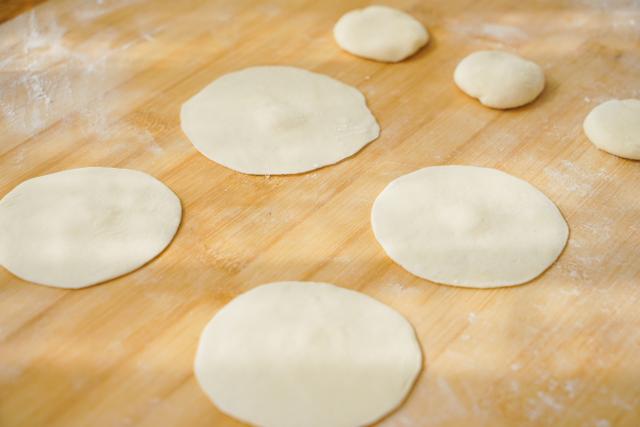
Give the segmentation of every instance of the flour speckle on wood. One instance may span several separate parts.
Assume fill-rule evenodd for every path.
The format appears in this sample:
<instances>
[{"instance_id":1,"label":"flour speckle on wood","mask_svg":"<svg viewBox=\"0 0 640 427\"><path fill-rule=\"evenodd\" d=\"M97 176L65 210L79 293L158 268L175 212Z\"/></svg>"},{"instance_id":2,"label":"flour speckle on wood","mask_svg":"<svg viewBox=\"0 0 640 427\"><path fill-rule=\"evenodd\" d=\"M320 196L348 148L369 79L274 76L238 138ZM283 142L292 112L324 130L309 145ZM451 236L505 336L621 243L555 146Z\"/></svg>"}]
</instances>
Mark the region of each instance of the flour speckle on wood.
<instances>
[{"instance_id":1,"label":"flour speckle on wood","mask_svg":"<svg viewBox=\"0 0 640 427\"><path fill-rule=\"evenodd\" d=\"M0 26L0 37L4 34L15 42L1 49L0 72L10 77L11 81L5 83L0 105L1 125L15 138L30 138L56 123L63 128L74 127L91 140L112 144L118 150L116 138L136 142L152 154L159 154L163 151L156 142L154 136L145 128L129 123L116 129L117 118L111 113L105 96L111 84L118 81L129 50L139 43L151 43L162 28L141 28L136 38L122 42L122 32L110 27L98 33L87 42L77 46L69 35L69 30L80 23L85 24L134 3L125 0L121 1L87 3L73 13L73 18L60 16L50 8L38 7ZM13 160L19 164L27 158L22 150Z\"/></svg>"},{"instance_id":2,"label":"flour speckle on wood","mask_svg":"<svg viewBox=\"0 0 640 427\"><path fill-rule=\"evenodd\" d=\"M475 20L466 22L455 20L457 21L448 21L446 25L454 34L456 34L478 40L481 40L491 45L498 46L516 45L525 42L529 39L528 33L522 29L515 26L508 25L492 22L480 22Z\"/></svg>"},{"instance_id":3,"label":"flour speckle on wood","mask_svg":"<svg viewBox=\"0 0 640 427\"><path fill-rule=\"evenodd\" d=\"M602 181L611 181L611 177L605 168L600 168L596 170L589 169L568 160L561 160L558 165L547 166L544 170L544 172L553 184L563 189L566 194L576 194L582 197L587 197L593 194L596 186Z\"/></svg>"}]
</instances>

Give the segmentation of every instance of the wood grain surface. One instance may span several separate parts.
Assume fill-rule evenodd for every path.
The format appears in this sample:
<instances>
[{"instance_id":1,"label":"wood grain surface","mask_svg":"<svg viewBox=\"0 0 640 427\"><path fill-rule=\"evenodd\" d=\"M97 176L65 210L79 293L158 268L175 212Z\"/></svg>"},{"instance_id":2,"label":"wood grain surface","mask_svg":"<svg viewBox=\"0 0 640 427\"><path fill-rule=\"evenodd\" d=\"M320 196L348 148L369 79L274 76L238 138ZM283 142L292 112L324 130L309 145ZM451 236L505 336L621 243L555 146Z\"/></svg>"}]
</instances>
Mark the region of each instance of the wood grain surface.
<instances>
[{"instance_id":1,"label":"wood grain surface","mask_svg":"<svg viewBox=\"0 0 640 427\"><path fill-rule=\"evenodd\" d=\"M0 23L4 22L32 8L36 5L46 0L4 0L0 6Z\"/></svg>"},{"instance_id":2,"label":"wood grain surface","mask_svg":"<svg viewBox=\"0 0 640 427\"><path fill-rule=\"evenodd\" d=\"M259 284L285 279L325 281L364 292L402 312L415 327L426 358L425 368L405 404L379 424L385 426L640 426L640 163L610 156L589 144L581 129L583 118L598 103L611 98L640 98L640 4L636 1L516 1L500 0L384 1L407 11L427 25L433 38L426 49L400 64L383 64L349 56L334 44L331 29L340 15L366 1L147 0L111 1L50 0L0 26L0 196L28 178L69 168L96 165L140 169L165 181L183 200L184 218L175 240L163 254L138 271L101 285L73 292L25 283L0 268L0 426L240 426L217 410L198 388L191 369L199 333L211 317L234 296ZM571 227L570 242L557 263L531 284L507 289L473 290L442 286L414 277L388 259L371 234L369 215L373 200L390 180L421 167L444 164L464 164L494 167L531 182L557 203ZM356 155L336 165L296 176L260 177L238 174L208 160L194 149L179 128L179 106L210 81L227 72L258 64L287 64L327 74L361 89L382 128L381 137ZM548 83L541 97L529 106L509 111L490 110L458 91L451 79L456 64L466 53L487 48L514 51L543 65Z\"/></svg>"}]
</instances>

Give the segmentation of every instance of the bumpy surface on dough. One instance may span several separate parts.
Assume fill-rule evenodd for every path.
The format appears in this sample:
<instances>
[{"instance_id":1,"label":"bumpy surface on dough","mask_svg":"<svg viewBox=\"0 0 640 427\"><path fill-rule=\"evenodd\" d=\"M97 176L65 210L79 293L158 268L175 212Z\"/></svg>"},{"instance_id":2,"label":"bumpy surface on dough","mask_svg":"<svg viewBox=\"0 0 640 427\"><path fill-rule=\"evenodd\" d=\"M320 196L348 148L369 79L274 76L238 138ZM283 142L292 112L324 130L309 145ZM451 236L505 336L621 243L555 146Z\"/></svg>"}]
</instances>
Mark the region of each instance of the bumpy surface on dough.
<instances>
[{"instance_id":1,"label":"bumpy surface on dough","mask_svg":"<svg viewBox=\"0 0 640 427\"><path fill-rule=\"evenodd\" d=\"M243 173L268 175L301 173L335 163L354 154L379 135L379 126L367 107L364 96L355 88L323 75L292 67L274 66L263 66L249 68L222 76L206 87L182 106L181 115L182 129L197 149L210 159L227 167Z\"/></svg>"},{"instance_id":2,"label":"bumpy surface on dough","mask_svg":"<svg viewBox=\"0 0 640 427\"><path fill-rule=\"evenodd\" d=\"M591 142L599 148L614 155L630 159L640 160L640 100L634 99L618 100L614 99L605 102L595 107L587 116L583 125L584 131Z\"/></svg>"},{"instance_id":3,"label":"bumpy surface on dough","mask_svg":"<svg viewBox=\"0 0 640 427\"><path fill-rule=\"evenodd\" d=\"M454 79L459 88L467 94L478 99L482 104L492 108L505 109L518 107L526 104L537 98L544 88L545 82L544 74L540 66L533 62L529 61L511 53L499 51L480 51L471 54L463 59L455 69Z\"/></svg>"},{"instance_id":4,"label":"bumpy surface on dough","mask_svg":"<svg viewBox=\"0 0 640 427\"><path fill-rule=\"evenodd\" d=\"M354 10L342 16L334 27L334 37L341 48L355 55L384 62L398 62L412 55L428 42L429 36L423 25L410 15L399 10L384 6L370 6L363 9Z\"/></svg>"},{"instance_id":5,"label":"bumpy surface on dough","mask_svg":"<svg viewBox=\"0 0 640 427\"><path fill-rule=\"evenodd\" d=\"M235 298L214 316L202 333L195 361L195 376L206 394L223 412L249 423L266 427L352 427L365 425L376 421L399 405L410 390L422 364L421 352L412 327L403 316L385 305L363 294L324 283L300 282L280 282L259 286Z\"/></svg>"},{"instance_id":6,"label":"bumpy surface on dough","mask_svg":"<svg viewBox=\"0 0 640 427\"><path fill-rule=\"evenodd\" d=\"M420 277L439 283L466 287L485 288L515 285L527 282L539 275L555 261L562 251L568 238L568 227L559 210L545 195L527 182L495 169L467 166L437 166L425 168L403 176L391 182L377 198L372 209L372 225L375 236L389 256L408 271Z\"/></svg>"},{"instance_id":7,"label":"bumpy surface on dough","mask_svg":"<svg viewBox=\"0 0 640 427\"><path fill-rule=\"evenodd\" d=\"M40 284L63 288L81 288L102 282L135 270L159 254L173 239L181 219L181 206L178 197L160 181L142 172L125 169L90 167L64 171L27 180L16 187L0 201L0 264L20 278Z\"/></svg>"}]
</instances>

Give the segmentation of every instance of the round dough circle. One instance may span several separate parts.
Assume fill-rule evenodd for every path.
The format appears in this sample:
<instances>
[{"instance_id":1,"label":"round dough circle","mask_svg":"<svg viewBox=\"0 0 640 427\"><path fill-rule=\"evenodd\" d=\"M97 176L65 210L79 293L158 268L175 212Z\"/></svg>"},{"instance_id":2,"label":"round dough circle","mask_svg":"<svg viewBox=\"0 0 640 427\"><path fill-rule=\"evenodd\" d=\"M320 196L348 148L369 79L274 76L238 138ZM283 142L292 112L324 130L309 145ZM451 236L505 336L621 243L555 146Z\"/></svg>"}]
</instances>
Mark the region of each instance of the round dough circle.
<instances>
[{"instance_id":1,"label":"round dough circle","mask_svg":"<svg viewBox=\"0 0 640 427\"><path fill-rule=\"evenodd\" d=\"M364 96L357 89L326 76L293 67L273 66L259 66L223 75L182 105L181 116L182 129L197 149L208 158L229 168L243 173L268 175L301 173L335 163L354 154L379 135L379 126L367 107Z\"/></svg>"},{"instance_id":2,"label":"round dough circle","mask_svg":"<svg viewBox=\"0 0 640 427\"><path fill-rule=\"evenodd\" d=\"M468 95L478 99L483 105L494 108L503 109L518 107L526 104L537 98L544 88L545 82L544 74L540 66L533 62L529 61L511 53L499 51L480 51L471 54L463 59L455 68L454 79L459 88Z\"/></svg>"},{"instance_id":3,"label":"round dough circle","mask_svg":"<svg viewBox=\"0 0 640 427\"><path fill-rule=\"evenodd\" d=\"M605 102L595 107L587 116L583 125L584 131L591 142L602 150L620 157L636 160L640 160L640 100L634 99L619 100L615 99Z\"/></svg>"},{"instance_id":4,"label":"round dough circle","mask_svg":"<svg viewBox=\"0 0 640 427\"><path fill-rule=\"evenodd\" d=\"M125 169L89 167L63 171L30 179L19 184L0 201L0 264L22 279L44 285L62 288L81 288L109 280L135 270L159 254L173 239L181 219L181 205L177 196L160 181L142 172Z\"/></svg>"},{"instance_id":5,"label":"round dough circle","mask_svg":"<svg viewBox=\"0 0 640 427\"><path fill-rule=\"evenodd\" d=\"M354 55L383 62L398 62L412 55L427 43L429 39L428 32L421 23L410 15L397 9L384 6L370 6L363 9L354 10L347 13L340 18L334 27L334 37L341 48Z\"/></svg>"},{"instance_id":6,"label":"round dough circle","mask_svg":"<svg viewBox=\"0 0 640 427\"><path fill-rule=\"evenodd\" d=\"M538 276L554 262L563 250L568 237L568 227L559 210L544 194L528 183L498 170L471 166L437 166L424 168L396 179L387 186L376 199L372 211L372 226L376 238L390 258L413 274L437 283L476 288L489 288L522 284Z\"/></svg>"},{"instance_id":7,"label":"round dough circle","mask_svg":"<svg viewBox=\"0 0 640 427\"><path fill-rule=\"evenodd\" d=\"M200 339L195 362L195 375L203 390L220 410L243 421L266 427L349 427L369 424L379 419L399 405L410 390L422 364L422 356L414 331L406 319L394 310L366 295L325 283L301 282L279 282L259 286L235 298L215 315L205 328Z\"/></svg>"}]
</instances>

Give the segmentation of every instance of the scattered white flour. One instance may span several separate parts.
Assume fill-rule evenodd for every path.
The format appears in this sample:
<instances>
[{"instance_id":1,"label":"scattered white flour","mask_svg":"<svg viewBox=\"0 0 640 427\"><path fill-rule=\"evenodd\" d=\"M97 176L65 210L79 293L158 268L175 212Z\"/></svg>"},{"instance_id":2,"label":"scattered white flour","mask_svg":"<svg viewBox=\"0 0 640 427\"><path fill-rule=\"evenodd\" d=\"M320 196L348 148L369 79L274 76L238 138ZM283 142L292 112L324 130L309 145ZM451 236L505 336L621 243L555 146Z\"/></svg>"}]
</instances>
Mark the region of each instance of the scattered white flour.
<instances>
[{"instance_id":1,"label":"scattered white flour","mask_svg":"<svg viewBox=\"0 0 640 427\"><path fill-rule=\"evenodd\" d=\"M458 20L449 19L445 21L445 27L455 34L470 38L484 40L496 46L500 46L517 45L527 41L529 38L529 34L521 28L514 26L495 23L489 23L473 20L465 22Z\"/></svg>"},{"instance_id":2,"label":"scattered white flour","mask_svg":"<svg viewBox=\"0 0 640 427\"><path fill-rule=\"evenodd\" d=\"M550 395L546 393L540 391L536 394L542 402L546 405L553 409L554 411L559 412L565 407L559 403Z\"/></svg>"},{"instance_id":3,"label":"scattered white flour","mask_svg":"<svg viewBox=\"0 0 640 427\"><path fill-rule=\"evenodd\" d=\"M568 160L561 160L558 166L549 166L544 169L544 173L549 176L554 184L564 189L568 194L575 193L581 197L585 197L591 195L595 186L600 180L610 181L611 177L605 168L601 168L597 170L593 170L585 168Z\"/></svg>"},{"instance_id":4,"label":"scattered white flour","mask_svg":"<svg viewBox=\"0 0 640 427\"><path fill-rule=\"evenodd\" d=\"M578 389L578 388L580 381L576 379L572 380L565 381L564 388L569 398L572 399L576 396Z\"/></svg>"},{"instance_id":5,"label":"scattered white flour","mask_svg":"<svg viewBox=\"0 0 640 427\"><path fill-rule=\"evenodd\" d=\"M119 144L113 140L140 142L151 154L159 154L162 150L149 130L128 123L111 124L116 119L109 113L104 96L111 85L120 80L124 54L138 43L149 43L162 28L141 29L138 38L121 43L122 34L116 29L108 29L98 33L82 44L75 44L66 36L70 28L60 23L71 18L83 25L101 16L131 5L131 0L114 1L84 4L74 12L73 16L63 18L45 4L0 25L0 40L4 37L7 43L0 43L0 73L10 77L2 83L3 93L0 99L0 123L14 139L30 137L59 121L63 129L68 127L79 128L83 134L95 141L113 142L114 148ZM19 166L25 159L25 152L21 151L11 161Z\"/></svg>"},{"instance_id":6,"label":"scattered white flour","mask_svg":"<svg viewBox=\"0 0 640 427\"><path fill-rule=\"evenodd\" d=\"M481 25L478 30L478 34L495 40L504 42L506 43L523 41L527 39L528 35L526 32L519 28L511 26L490 23Z\"/></svg>"},{"instance_id":7,"label":"scattered white flour","mask_svg":"<svg viewBox=\"0 0 640 427\"><path fill-rule=\"evenodd\" d=\"M581 294L580 290L577 288L572 288L570 289L561 289L560 292L565 295L570 296L577 296Z\"/></svg>"},{"instance_id":8,"label":"scattered white flour","mask_svg":"<svg viewBox=\"0 0 640 427\"><path fill-rule=\"evenodd\" d=\"M440 376L436 380L439 389L446 398L449 408L453 413L462 414L466 415L467 411L464 404L453 389L449 384L444 377Z\"/></svg>"}]
</instances>

